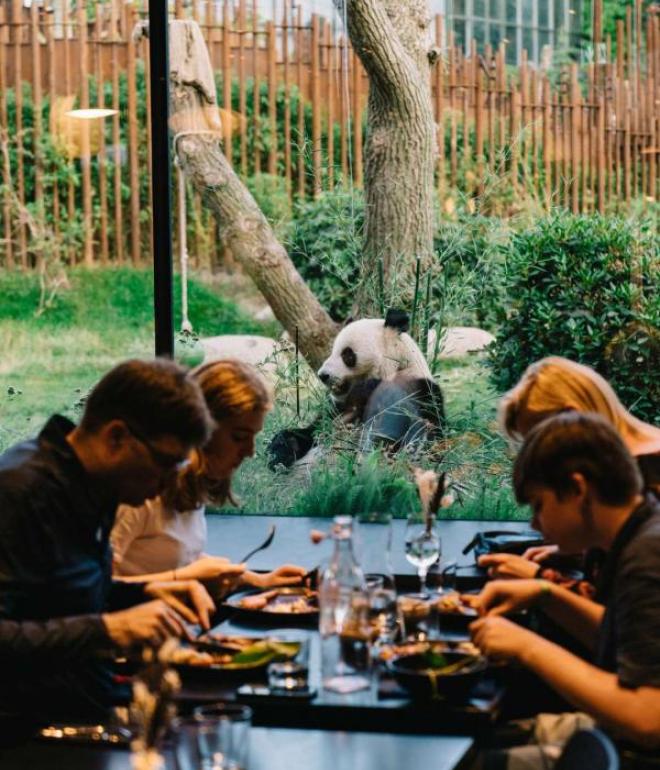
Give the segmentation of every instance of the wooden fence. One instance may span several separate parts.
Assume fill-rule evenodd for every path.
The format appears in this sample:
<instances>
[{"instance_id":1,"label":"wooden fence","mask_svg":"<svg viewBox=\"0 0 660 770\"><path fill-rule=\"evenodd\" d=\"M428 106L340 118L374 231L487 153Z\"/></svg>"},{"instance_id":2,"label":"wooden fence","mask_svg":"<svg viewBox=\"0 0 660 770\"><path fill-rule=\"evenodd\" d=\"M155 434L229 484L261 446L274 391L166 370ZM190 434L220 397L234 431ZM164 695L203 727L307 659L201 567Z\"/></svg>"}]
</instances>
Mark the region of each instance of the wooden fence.
<instances>
[{"instance_id":1,"label":"wooden fence","mask_svg":"<svg viewBox=\"0 0 660 770\"><path fill-rule=\"evenodd\" d=\"M71 264L139 262L150 254L150 120L147 41L132 43L133 25L145 15L146 0L132 3L113 0L63 0L64 16L59 19L36 3L24 10L22 0L5 0L0 7L0 128L1 160L0 263L7 267L39 265L40 254L57 247ZM453 46L437 16L433 34L443 54L433 72L433 98L438 131L437 185L441 201L466 194L479 206L506 188L510 197L534 196L547 207L564 206L575 212L604 211L626 205L634 198L658 200L660 139L660 16L651 12L643 19L640 0L617 25L616 40L601 40L598 2L594 22L595 61L543 69L523 61L517 69L505 66L505 45L478 55L473 42L469 55ZM256 0L208 2L176 0L175 15L196 17L206 38L218 80L225 149L236 169L246 177L267 173L279 178L285 195L302 200L351 179L358 188L362 183L362 146L368 82L360 64L345 37L318 15L304 23L301 8L290 0L275 0L272 19L259 19ZM199 198L188 191L188 228L192 260L215 262L222 252L214 227ZM79 120L66 114L73 106L117 109L109 119Z\"/></svg>"}]
</instances>

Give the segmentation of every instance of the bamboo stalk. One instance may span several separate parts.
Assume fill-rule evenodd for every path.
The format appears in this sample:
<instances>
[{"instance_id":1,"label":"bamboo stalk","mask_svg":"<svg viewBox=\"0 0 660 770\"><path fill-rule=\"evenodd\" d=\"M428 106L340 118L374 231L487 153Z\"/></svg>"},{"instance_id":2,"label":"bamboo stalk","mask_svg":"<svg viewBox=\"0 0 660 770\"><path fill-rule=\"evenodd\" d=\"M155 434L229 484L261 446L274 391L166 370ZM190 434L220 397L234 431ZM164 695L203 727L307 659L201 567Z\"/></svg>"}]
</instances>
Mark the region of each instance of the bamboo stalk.
<instances>
[{"instance_id":1,"label":"bamboo stalk","mask_svg":"<svg viewBox=\"0 0 660 770\"><path fill-rule=\"evenodd\" d=\"M259 59L258 24L258 4L257 0L253 0L252 7L252 41L253 49L252 53L253 65L253 123L254 145L254 174L260 173L261 169L260 134L260 92Z\"/></svg>"},{"instance_id":2,"label":"bamboo stalk","mask_svg":"<svg viewBox=\"0 0 660 770\"><path fill-rule=\"evenodd\" d=\"M111 2L111 71L112 93L112 108L116 111L112 118L113 168L114 225L114 244L113 251L119 264L124 263L124 239L122 193L122 168L121 145L120 116L119 59L119 47L121 43L118 30L119 18L117 11L117 6L115 2Z\"/></svg>"},{"instance_id":3,"label":"bamboo stalk","mask_svg":"<svg viewBox=\"0 0 660 770\"><path fill-rule=\"evenodd\" d=\"M284 80L284 171L287 188L290 198L292 195L292 164L291 141L291 114L290 91L291 87L290 76L289 47L289 11L290 9L289 0L284 0L283 11L283 58Z\"/></svg>"},{"instance_id":4,"label":"bamboo stalk","mask_svg":"<svg viewBox=\"0 0 660 770\"><path fill-rule=\"evenodd\" d=\"M30 7L30 19L32 58L33 119L33 146L34 168L34 190L35 202L41 210L40 216L44 217L43 206L43 160L41 143L43 130L42 109L42 77L40 31L40 7L33 1Z\"/></svg>"},{"instance_id":5,"label":"bamboo stalk","mask_svg":"<svg viewBox=\"0 0 660 770\"><path fill-rule=\"evenodd\" d=\"M326 93L327 115L327 185L329 190L333 190L334 186L334 125L335 121L334 108L334 85L335 59L335 51L333 35L330 25L326 23L325 28L325 47L327 51L327 80Z\"/></svg>"},{"instance_id":6,"label":"bamboo stalk","mask_svg":"<svg viewBox=\"0 0 660 770\"><path fill-rule=\"evenodd\" d=\"M296 46L297 65L296 66L298 91L297 120L297 132L298 136L297 149L297 187L299 199L303 200L305 196L305 144L306 140L305 133L304 110L303 69L303 59L304 43L302 21L302 9L299 4L297 7L297 23Z\"/></svg>"},{"instance_id":7,"label":"bamboo stalk","mask_svg":"<svg viewBox=\"0 0 660 770\"><path fill-rule=\"evenodd\" d=\"M135 45L130 38L130 33L126 42L127 56L127 70L128 92L127 106L128 110L130 210L131 259L134 265L138 265L141 259L140 248L140 214L138 128L136 78L136 56ZM136 19L135 6L131 3L126 5L126 26L128 30L132 29Z\"/></svg>"},{"instance_id":8,"label":"bamboo stalk","mask_svg":"<svg viewBox=\"0 0 660 770\"><path fill-rule=\"evenodd\" d=\"M597 150L598 160L597 171L598 193L598 210L601 214L605 212L605 102L604 97L601 93L598 100L597 110Z\"/></svg>"},{"instance_id":9,"label":"bamboo stalk","mask_svg":"<svg viewBox=\"0 0 660 770\"><path fill-rule=\"evenodd\" d=\"M348 112L348 94L346 93L348 89L348 62L347 39L343 35L340 42L340 86L339 90L340 94L340 151L341 159L342 181L345 185L349 175L348 168L348 133L349 129L348 124L349 119Z\"/></svg>"},{"instance_id":10,"label":"bamboo stalk","mask_svg":"<svg viewBox=\"0 0 660 770\"><path fill-rule=\"evenodd\" d=\"M274 176L277 172L278 142L277 131L277 71L276 50L275 27L273 21L267 21L267 28L268 54L268 99L269 121L270 134L271 138L268 159L268 173Z\"/></svg>"},{"instance_id":11,"label":"bamboo stalk","mask_svg":"<svg viewBox=\"0 0 660 770\"><path fill-rule=\"evenodd\" d=\"M475 103L474 107L475 113L475 144L476 160L477 182L477 193L480 199L484 192L484 152L483 121L483 106L482 73L478 64L475 68L475 76L474 80L475 92Z\"/></svg>"},{"instance_id":12,"label":"bamboo stalk","mask_svg":"<svg viewBox=\"0 0 660 770\"><path fill-rule=\"evenodd\" d=\"M82 176L83 230L83 258L85 266L90 267L94 264L93 245L92 192L91 179L91 159L89 121L84 120L82 124L80 135L81 141L81 150L80 161ZM79 57L79 70L81 77L80 100L80 108L89 109L89 86L87 75L89 68L89 60L87 42L87 23L86 8L83 3L79 3L77 13Z\"/></svg>"},{"instance_id":13,"label":"bamboo stalk","mask_svg":"<svg viewBox=\"0 0 660 770\"><path fill-rule=\"evenodd\" d=\"M100 255L102 264L107 265L109 256L107 196L107 169L105 131L105 122L102 118L102 126L100 134L99 152L97 160L98 166L99 194L99 225ZM96 8L96 22L95 31L97 107L103 109L105 105L103 70L103 48L101 44L103 30L102 11L107 6L98 4Z\"/></svg>"},{"instance_id":14,"label":"bamboo stalk","mask_svg":"<svg viewBox=\"0 0 660 770\"><path fill-rule=\"evenodd\" d=\"M54 137L56 129L54 105L56 98L56 64L53 22L45 24L45 29L47 53L47 75L48 91L50 100L49 111L49 134ZM59 242L60 226L60 215L59 186L56 174L53 174L52 191L52 198L53 230ZM1 123L6 126L6 121L0 120ZM2 85L0 83L0 90L4 90Z\"/></svg>"},{"instance_id":15,"label":"bamboo stalk","mask_svg":"<svg viewBox=\"0 0 660 770\"><path fill-rule=\"evenodd\" d=\"M144 70L146 97L146 123L147 145L147 157L148 179L151 180L153 171L152 142L152 122L151 99L150 56L149 41L148 37L143 37L142 49L144 64ZM150 219L153 217L153 194L152 183L147 184L147 192L148 208ZM149 248L149 254L154 255L153 228L150 221L148 228ZM148 0L141 0L147 5L146 9L148 12Z\"/></svg>"},{"instance_id":16,"label":"bamboo stalk","mask_svg":"<svg viewBox=\"0 0 660 770\"><path fill-rule=\"evenodd\" d=\"M223 107L225 111L225 118L223 121L223 144L226 158L230 164L233 164L232 139L232 79L231 56L231 33L230 0L224 0L223 9L222 57L223 89Z\"/></svg>"},{"instance_id":17,"label":"bamboo stalk","mask_svg":"<svg viewBox=\"0 0 660 770\"><path fill-rule=\"evenodd\" d=\"M449 60L449 90L450 112L450 181L452 188L455 188L457 183L458 161L457 150L457 126L456 91L457 87L456 56L456 52L453 40L453 31L450 35Z\"/></svg>"},{"instance_id":18,"label":"bamboo stalk","mask_svg":"<svg viewBox=\"0 0 660 770\"><path fill-rule=\"evenodd\" d=\"M546 211L550 211L552 204L552 187L551 146L551 131L552 111L550 83L546 74L543 78L543 118L542 122L543 138L543 156L544 178L544 198Z\"/></svg>"},{"instance_id":19,"label":"bamboo stalk","mask_svg":"<svg viewBox=\"0 0 660 770\"><path fill-rule=\"evenodd\" d=\"M3 223L2 242L4 247L5 267L10 270L15 268L13 241L11 209L11 200L12 178L9 151L9 130L7 104L7 90L6 55L9 37L9 27L6 22L5 7L0 6L0 125L4 130L1 137L2 163L2 185L3 189L2 200Z\"/></svg>"},{"instance_id":20,"label":"bamboo stalk","mask_svg":"<svg viewBox=\"0 0 660 770\"><path fill-rule=\"evenodd\" d=\"M311 24L311 86L312 108L312 158L313 180L313 197L318 198L322 191L322 176L321 161L322 161L320 99L320 64L319 59L320 37L320 26L318 14L313 14Z\"/></svg>"},{"instance_id":21,"label":"bamboo stalk","mask_svg":"<svg viewBox=\"0 0 660 770\"><path fill-rule=\"evenodd\" d=\"M510 117L511 125L510 133L511 139L511 168L510 166L512 188L515 194L519 188L518 173L519 155L520 117L520 95L515 85L513 85L511 93L511 113Z\"/></svg>"},{"instance_id":22,"label":"bamboo stalk","mask_svg":"<svg viewBox=\"0 0 660 770\"><path fill-rule=\"evenodd\" d=\"M15 115L15 137L17 142L16 151L17 162L16 183L16 191L19 204L22 208L26 206L25 189L23 118L22 47L23 26L22 15L22 0L13 0L12 9L12 21L14 25L13 51L14 59ZM28 266L26 231L20 216L16 226L21 267L25 270Z\"/></svg>"},{"instance_id":23,"label":"bamboo stalk","mask_svg":"<svg viewBox=\"0 0 660 770\"><path fill-rule=\"evenodd\" d=\"M362 187L363 182L362 123L362 75L360 62L355 51L352 51L353 69L353 156L354 176L355 182L358 187Z\"/></svg>"},{"instance_id":24,"label":"bamboo stalk","mask_svg":"<svg viewBox=\"0 0 660 770\"><path fill-rule=\"evenodd\" d=\"M437 153L437 188L440 201L444 193L445 167L444 126L444 63L441 55L435 63L435 82L436 88L435 111ZM437 49L442 51L443 26L441 15L436 14L435 21L435 36Z\"/></svg>"},{"instance_id":25,"label":"bamboo stalk","mask_svg":"<svg viewBox=\"0 0 660 770\"><path fill-rule=\"evenodd\" d=\"M241 174L246 178L248 174L247 135L247 109L246 86L245 51L246 18L245 9L245 1L241 0L239 6L239 12L238 25L239 29L238 48L238 69L239 91L240 135L240 162ZM286 34L285 36L285 51L286 49Z\"/></svg>"}]
</instances>

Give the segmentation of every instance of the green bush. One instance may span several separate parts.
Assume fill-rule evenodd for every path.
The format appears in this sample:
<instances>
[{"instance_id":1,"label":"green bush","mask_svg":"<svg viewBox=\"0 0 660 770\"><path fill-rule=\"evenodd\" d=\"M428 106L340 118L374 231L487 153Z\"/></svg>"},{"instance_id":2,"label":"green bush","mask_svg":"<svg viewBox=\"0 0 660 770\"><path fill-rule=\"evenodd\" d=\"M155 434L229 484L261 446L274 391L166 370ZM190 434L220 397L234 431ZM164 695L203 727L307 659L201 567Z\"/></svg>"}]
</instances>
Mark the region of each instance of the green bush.
<instances>
[{"instance_id":1,"label":"green bush","mask_svg":"<svg viewBox=\"0 0 660 770\"><path fill-rule=\"evenodd\" d=\"M355 288L359 280L361 243L364 218L364 205L361 191L351 192L342 188L322 194L318 199L300 203L296 206L287 244L290 256L306 282L335 321L344 321L350 313Z\"/></svg>"},{"instance_id":2,"label":"green bush","mask_svg":"<svg viewBox=\"0 0 660 770\"><path fill-rule=\"evenodd\" d=\"M245 180L246 185L261 210L279 237L283 235L291 219L291 207L286 180L282 177L266 174L258 174Z\"/></svg>"},{"instance_id":3,"label":"green bush","mask_svg":"<svg viewBox=\"0 0 660 770\"><path fill-rule=\"evenodd\" d=\"M660 420L660 288L660 237L653 228L601 216L557 214L540 221L535 227L513 235L508 252L505 282L509 308L491 353L492 377L498 389L510 388L516 382L527 365L547 355L561 355L592 366L610 381L625 405L641 418L654 422Z\"/></svg>"}]
</instances>

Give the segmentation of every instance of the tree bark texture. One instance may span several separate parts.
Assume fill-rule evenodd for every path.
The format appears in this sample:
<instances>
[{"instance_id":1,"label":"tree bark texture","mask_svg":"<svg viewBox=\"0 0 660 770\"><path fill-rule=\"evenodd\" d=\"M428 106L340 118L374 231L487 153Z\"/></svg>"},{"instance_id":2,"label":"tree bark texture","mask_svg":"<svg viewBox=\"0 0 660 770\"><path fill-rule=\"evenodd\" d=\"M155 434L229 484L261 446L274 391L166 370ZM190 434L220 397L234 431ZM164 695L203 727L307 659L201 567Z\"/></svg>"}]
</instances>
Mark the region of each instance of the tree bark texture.
<instances>
[{"instance_id":1,"label":"tree bark texture","mask_svg":"<svg viewBox=\"0 0 660 770\"><path fill-rule=\"evenodd\" d=\"M369 77L368 115L364 156L365 233L363 281L358 296L359 307L372 310L379 305L377 282L379 263L382 258L386 286L394 283L405 288L403 294L411 294L416 257L420 257L422 270L430 268L433 251L434 191L433 181L436 140L431 94L431 68L436 58L436 51L431 48L430 26L431 19L426 0L333 0L340 14L346 13L350 39Z\"/></svg>"},{"instance_id":2,"label":"tree bark texture","mask_svg":"<svg viewBox=\"0 0 660 770\"><path fill-rule=\"evenodd\" d=\"M300 351L311 366L316 370L329 353L337 328L301 277L252 196L229 164L220 146L221 123L211 65L206 45L196 21L176 20L170 23L170 126L173 132L177 161L212 211L223 236L235 257L254 281L282 325L293 339L297 328Z\"/></svg>"}]
</instances>

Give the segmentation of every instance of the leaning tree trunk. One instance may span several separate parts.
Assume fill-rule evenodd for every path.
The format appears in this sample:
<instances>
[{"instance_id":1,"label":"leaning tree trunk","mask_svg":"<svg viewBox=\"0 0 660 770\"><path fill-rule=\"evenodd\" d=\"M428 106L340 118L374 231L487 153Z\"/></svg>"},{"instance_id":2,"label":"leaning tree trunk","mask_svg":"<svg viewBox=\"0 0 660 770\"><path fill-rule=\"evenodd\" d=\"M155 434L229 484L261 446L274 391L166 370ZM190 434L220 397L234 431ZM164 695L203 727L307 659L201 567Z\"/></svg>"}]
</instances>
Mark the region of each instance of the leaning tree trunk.
<instances>
[{"instance_id":1,"label":"leaning tree trunk","mask_svg":"<svg viewBox=\"0 0 660 770\"><path fill-rule=\"evenodd\" d=\"M221 149L219 140L222 130L212 69L206 45L196 22L184 20L170 22L170 125L173 131L178 162L211 209L222 233L233 254L255 283L272 309L276 317L292 337L298 328L299 350L313 368L317 369L329 351L336 332L336 326L304 282L252 196L231 167Z\"/></svg>"},{"instance_id":2,"label":"leaning tree trunk","mask_svg":"<svg viewBox=\"0 0 660 770\"><path fill-rule=\"evenodd\" d=\"M364 179L365 211L364 258L363 276L357 303L360 308L374 310L379 304L377 278L381 258L387 285L406 286L409 294L417 256L424 271L430 267L433 250L435 128L431 96L430 71L437 58L437 50L430 48L429 28L431 20L426 0L333 0L340 14L346 12L349 38L369 77L368 121L364 152L365 174Z\"/></svg>"}]
</instances>

